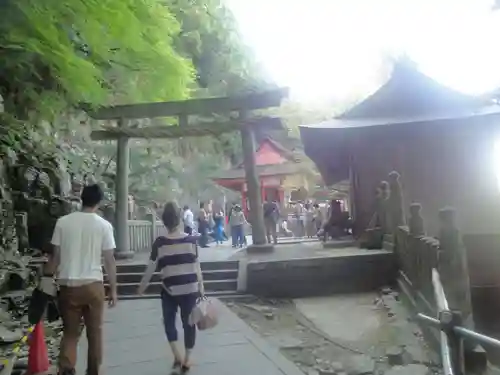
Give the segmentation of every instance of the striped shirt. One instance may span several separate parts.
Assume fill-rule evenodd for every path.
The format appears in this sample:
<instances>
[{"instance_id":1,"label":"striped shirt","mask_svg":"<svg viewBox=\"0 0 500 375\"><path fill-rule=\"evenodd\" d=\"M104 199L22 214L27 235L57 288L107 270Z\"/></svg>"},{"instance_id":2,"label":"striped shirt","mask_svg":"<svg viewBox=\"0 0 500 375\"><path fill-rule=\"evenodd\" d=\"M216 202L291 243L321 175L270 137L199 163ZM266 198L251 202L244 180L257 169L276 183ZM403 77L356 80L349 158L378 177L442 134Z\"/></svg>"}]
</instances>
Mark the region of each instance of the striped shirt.
<instances>
[{"instance_id":1,"label":"striped shirt","mask_svg":"<svg viewBox=\"0 0 500 375\"><path fill-rule=\"evenodd\" d=\"M199 293L199 289L197 269L198 256L196 244L198 237L187 235L183 233L176 237L168 236L170 237L162 236L158 237L153 244L150 259L150 261L156 263L156 270L161 273L163 285L168 293L173 296L193 294Z\"/></svg>"}]
</instances>

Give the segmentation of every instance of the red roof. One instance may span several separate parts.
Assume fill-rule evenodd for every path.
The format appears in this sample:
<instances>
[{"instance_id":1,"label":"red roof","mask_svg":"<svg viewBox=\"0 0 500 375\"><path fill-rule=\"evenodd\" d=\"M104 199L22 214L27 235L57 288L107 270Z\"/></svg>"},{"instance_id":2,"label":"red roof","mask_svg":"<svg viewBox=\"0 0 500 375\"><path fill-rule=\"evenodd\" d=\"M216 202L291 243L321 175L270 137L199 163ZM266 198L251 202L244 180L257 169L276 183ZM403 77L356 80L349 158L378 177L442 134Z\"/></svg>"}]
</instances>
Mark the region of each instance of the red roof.
<instances>
[{"instance_id":1,"label":"red roof","mask_svg":"<svg viewBox=\"0 0 500 375\"><path fill-rule=\"evenodd\" d=\"M274 176L284 176L297 173L301 168L300 163L298 163L293 154L278 143L267 137L260 141L259 147L255 153L256 164L258 174L261 179ZM211 177L215 182L225 187L232 188L237 188L245 182L245 173L242 162L238 167L225 171L217 173Z\"/></svg>"},{"instance_id":2,"label":"red roof","mask_svg":"<svg viewBox=\"0 0 500 375\"><path fill-rule=\"evenodd\" d=\"M257 150L255 153L256 165L261 166L277 165L285 163L289 161L295 161L293 155L290 151L286 149L278 143L270 138L266 137L261 141ZM243 168L243 162L236 168Z\"/></svg>"}]
</instances>

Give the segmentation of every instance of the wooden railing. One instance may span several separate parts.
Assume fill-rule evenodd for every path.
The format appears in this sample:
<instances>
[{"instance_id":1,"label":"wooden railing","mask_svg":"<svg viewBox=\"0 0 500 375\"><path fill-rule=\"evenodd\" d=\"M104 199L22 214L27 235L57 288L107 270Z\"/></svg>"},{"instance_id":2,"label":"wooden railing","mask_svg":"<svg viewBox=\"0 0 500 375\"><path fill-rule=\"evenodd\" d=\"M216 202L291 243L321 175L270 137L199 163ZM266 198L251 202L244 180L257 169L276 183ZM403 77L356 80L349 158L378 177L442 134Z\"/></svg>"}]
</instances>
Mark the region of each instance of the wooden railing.
<instances>
[{"instance_id":1,"label":"wooden railing","mask_svg":"<svg viewBox=\"0 0 500 375\"><path fill-rule=\"evenodd\" d=\"M417 293L426 304L428 308L433 310L435 306L435 296L432 281L432 269L436 267L438 262L439 241L435 238L412 234L407 226L402 226L397 228L395 251L396 249L399 261L400 273L412 289L414 293Z\"/></svg>"},{"instance_id":2,"label":"wooden railing","mask_svg":"<svg viewBox=\"0 0 500 375\"><path fill-rule=\"evenodd\" d=\"M129 234L129 241L130 251L134 252L134 253L150 251L152 246L153 241L160 235L164 233L165 230L162 222L154 220L128 220Z\"/></svg>"},{"instance_id":3,"label":"wooden railing","mask_svg":"<svg viewBox=\"0 0 500 375\"><path fill-rule=\"evenodd\" d=\"M435 238L426 235L424 221L421 214L422 206L417 203L412 204L406 218L401 185L398 172L392 172L389 176L388 182L383 181L380 186L380 193L377 199L377 211L372 221L379 224L372 229L379 231L383 236L383 244L394 251L398 260L400 272L399 284L419 312L419 319L439 329L439 335L434 336L440 344L444 374L449 375L463 375L464 367L480 373L485 370L487 363L486 353L480 344L486 344L500 348L500 341L493 338L476 333L473 315L467 253L459 230L456 223L456 211L452 208L444 208L439 213L439 235Z\"/></svg>"}]
</instances>

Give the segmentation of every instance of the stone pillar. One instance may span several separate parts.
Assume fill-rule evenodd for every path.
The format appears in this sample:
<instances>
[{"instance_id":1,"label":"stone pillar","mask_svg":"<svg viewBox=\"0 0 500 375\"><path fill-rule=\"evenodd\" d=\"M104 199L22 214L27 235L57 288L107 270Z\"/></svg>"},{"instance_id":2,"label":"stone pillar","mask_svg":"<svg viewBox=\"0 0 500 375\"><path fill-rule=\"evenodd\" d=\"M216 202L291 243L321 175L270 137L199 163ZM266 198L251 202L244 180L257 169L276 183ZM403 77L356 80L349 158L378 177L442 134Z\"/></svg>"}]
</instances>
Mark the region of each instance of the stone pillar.
<instances>
[{"instance_id":1,"label":"stone pillar","mask_svg":"<svg viewBox=\"0 0 500 375\"><path fill-rule=\"evenodd\" d=\"M129 138L125 136L120 136L117 141L116 174L115 188L116 210L115 228L116 234L116 243L117 247L116 252L116 257L121 259L133 257L133 252L130 251L129 241L128 212L129 207L128 202L129 197L128 190L129 159L130 155L129 142ZM119 127L125 127L126 125L125 121L121 119L118 124Z\"/></svg>"},{"instance_id":2,"label":"stone pillar","mask_svg":"<svg viewBox=\"0 0 500 375\"><path fill-rule=\"evenodd\" d=\"M249 220L252 227L252 236L253 244L247 248L247 251L272 250L273 246L268 246L265 233L265 229L263 207L259 179L256 166L255 155L255 137L253 131L243 123L241 130L242 146L243 150L245 174L250 210L250 215ZM240 116L242 123L247 117L247 113L241 111Z\"/></svg>"}]
</instances>

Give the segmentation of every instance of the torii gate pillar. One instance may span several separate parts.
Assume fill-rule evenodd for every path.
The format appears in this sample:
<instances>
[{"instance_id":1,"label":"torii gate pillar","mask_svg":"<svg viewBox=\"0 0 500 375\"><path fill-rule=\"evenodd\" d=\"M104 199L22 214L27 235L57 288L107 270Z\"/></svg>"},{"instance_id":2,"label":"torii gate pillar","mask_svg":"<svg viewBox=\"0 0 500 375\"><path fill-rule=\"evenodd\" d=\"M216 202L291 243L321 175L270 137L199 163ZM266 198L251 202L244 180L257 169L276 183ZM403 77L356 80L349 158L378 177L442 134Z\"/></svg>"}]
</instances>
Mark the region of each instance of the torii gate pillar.
<instances>
[{"instance_id":1,"label":"torii gate pillar","mask_svg":"<svg viewBox=\"0 0 500 375\"><path fill-rule=\"evenodd\" d=\"M115 212L116 216L115 220L116 238L116 257L121 259L134 257L134 253L130 251L128 219L128 199L129 195L128 188L129 167L130 151L129 140L128 136L120 135L117 140L116 173L115 188L116 208ZM118 127L126 127L126 122L122 118L118 122Z\"/></svg>"},{"instance_id":2,"label":"torii gate pillar","mask_svg":"<svg viewBox=\"0 0 500 375\"><path fill-rule=\"evenodd\" d=\"M247 188L247 192L249 204L249 220L252 227L252 245L247 247L247 252L264 252L273 250L273 245L267 243L264 219L263 205L261 193L261 187L256 166L255 153L255 136L252 127L242 125L241 134L245 173ZM243 122L247 117L247 111L240 111L240 118Z\"/></svg>"}]
</instances>

